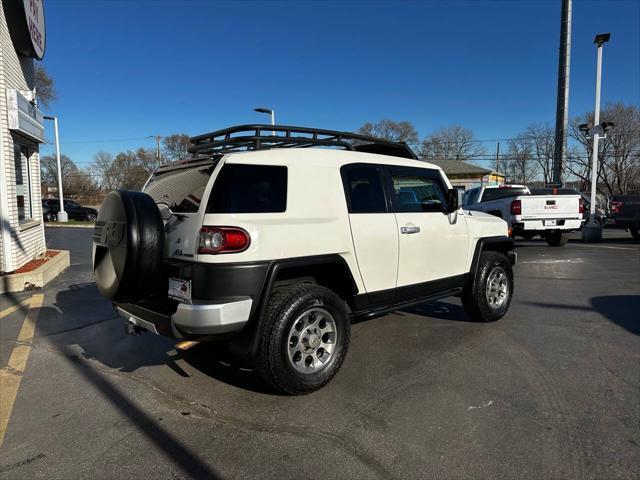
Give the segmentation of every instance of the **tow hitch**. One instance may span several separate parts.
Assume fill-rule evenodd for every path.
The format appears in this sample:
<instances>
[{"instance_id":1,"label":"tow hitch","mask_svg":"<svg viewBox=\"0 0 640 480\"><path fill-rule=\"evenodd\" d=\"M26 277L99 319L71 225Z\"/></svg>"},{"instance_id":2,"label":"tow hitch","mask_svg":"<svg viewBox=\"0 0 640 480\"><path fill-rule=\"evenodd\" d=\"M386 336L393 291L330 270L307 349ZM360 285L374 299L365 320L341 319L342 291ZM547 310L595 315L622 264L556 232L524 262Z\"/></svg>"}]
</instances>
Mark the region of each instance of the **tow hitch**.
<instances>
[{"instance_id":1,"label":"tow hitch","mask_svg":"<svg viewBox=\"0 0 640 480\"><path fill-rule=\"evenodd\" d=\"M146 330L146 329L140 327L129 321L130 322L127 322L124 328L125 328L125 333L128 335L138 336L147 331Z\"/></svg>"}]
</instances>

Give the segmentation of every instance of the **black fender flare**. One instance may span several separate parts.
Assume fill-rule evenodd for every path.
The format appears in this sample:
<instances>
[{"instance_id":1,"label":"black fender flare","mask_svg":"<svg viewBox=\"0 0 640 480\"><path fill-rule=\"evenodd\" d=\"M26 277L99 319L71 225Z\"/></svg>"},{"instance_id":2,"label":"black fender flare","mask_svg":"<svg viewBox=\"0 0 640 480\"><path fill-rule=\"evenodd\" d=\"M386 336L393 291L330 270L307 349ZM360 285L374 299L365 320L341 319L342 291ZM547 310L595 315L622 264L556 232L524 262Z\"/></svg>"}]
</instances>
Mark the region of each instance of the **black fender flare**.
<instances>
[{"instance_id":1,"label":"black fender flare","mask_svg":"<svg viewBox=\"0 0 640 480\"><path fill-rule=\"evenodd\" d=\"M493 236L478 239L475 248L469 272L469 280L472 287L476 277L479 264L479 260L482 252L486 250L491 251L497 251L505 253L513 266L516 262L517 257L515 251L515 244L513 239L508 236Z\"/></svg>"},{"instance_id":2,"label":"black fender flare","mask_svg":"<svg viewBox=\"0 0 640 480\"><path fill-rule=\"evenodd\" d=\"M253 359L258 348L261 335L261 322L269 300L282 274L293 274L293 278L308 277L313 275L294 275L298 272L303 272L307 269L318 271L318 267L336 268L345 273L339 280L345 289L342 295L348 305L352 308L352 297L358 293L358 288L350 268L344 258L337 254L320 255L274 260L270 263L260 294L257 306L253 312L249 321L243 330L243 334L233 343L232 348L235 352ZM349 292L346 296L344 292Z\"/></svg>"}]
</instances>

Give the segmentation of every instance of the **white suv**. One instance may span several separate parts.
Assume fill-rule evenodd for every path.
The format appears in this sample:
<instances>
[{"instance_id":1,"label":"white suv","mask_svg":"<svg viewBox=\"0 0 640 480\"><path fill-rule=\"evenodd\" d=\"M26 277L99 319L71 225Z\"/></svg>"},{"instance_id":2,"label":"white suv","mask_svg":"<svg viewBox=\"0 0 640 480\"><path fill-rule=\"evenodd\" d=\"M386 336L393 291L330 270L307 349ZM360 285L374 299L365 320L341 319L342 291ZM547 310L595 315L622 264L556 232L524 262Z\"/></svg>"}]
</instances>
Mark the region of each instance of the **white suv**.
<instances>
[{"instance_id":1,"label":"white suv","mask_svg":"<svg viewBox=\"0 0 640 480\"><path fill-rule=\"evenodd\" d=\"M252 125L231 128L192 138L193 158L157 169L141 192L111 191L99 211L94 234L93 263L98 288L128 322L130 332L142 329L183 339L228 338L233 350L253 360L260 375L277 390L289 394L308 393L326 384L342 365L349 344L351 319L370 318L440 297L459 295L471 319L494 322L507 312L513 293L513 266L516 256L504 221L489 214L459 210L457 193L439 167L418 160L407 145L344 132L268 125Z\"/></svg>"}]
</instances>

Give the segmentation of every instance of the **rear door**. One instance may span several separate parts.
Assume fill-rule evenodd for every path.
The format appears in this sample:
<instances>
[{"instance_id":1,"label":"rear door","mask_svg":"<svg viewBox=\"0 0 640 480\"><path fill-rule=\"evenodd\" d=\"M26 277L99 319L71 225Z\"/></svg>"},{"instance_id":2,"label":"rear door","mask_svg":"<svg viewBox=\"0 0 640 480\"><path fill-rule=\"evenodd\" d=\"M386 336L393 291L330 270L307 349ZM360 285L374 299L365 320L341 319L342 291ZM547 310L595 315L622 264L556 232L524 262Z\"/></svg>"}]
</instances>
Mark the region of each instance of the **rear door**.
<instances>
[{"instance_id":1,"label":"rear door","mask_svg":"<svg viewBox=\"0 0 640 480\"><path fill-rule=\"evenodd\" d=\"M399 240L399 254L397 284L401 293L401 288L465 274L468 251L468 234L466 220L461 210L452 214L447 214L446 186L437 170L407 167L390 167L390 186L393 208L398 226ZM417 294L424 293L416 290Z\"/></svg>"},{"instance_id":2,"label":"rear door","mask_svg":"<svg viewBox=\"0 0 640 480\"><path fill-rule=\"evenodd\" d=\"M342 167L341 171L347 202L352 237L358 265L367 294L377 291L376 301L383 302L391 300L394 292L398 263L398 229L395 216L390 210L390 205L383 186L383 166L368 164L350 164Z\"/></svg>"}]
</instances>

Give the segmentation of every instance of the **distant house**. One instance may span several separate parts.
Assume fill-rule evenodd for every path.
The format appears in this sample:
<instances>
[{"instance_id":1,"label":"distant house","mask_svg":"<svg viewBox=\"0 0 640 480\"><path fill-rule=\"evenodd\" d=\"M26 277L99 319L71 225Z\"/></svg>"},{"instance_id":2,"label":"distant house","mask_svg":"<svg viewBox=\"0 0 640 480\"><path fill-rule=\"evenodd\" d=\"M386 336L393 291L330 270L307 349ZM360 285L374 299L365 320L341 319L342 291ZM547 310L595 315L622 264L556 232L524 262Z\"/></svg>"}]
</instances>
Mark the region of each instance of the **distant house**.
<instances>
[{"instance_id":1,"label":"distant house","mask_svg":"<svg viewBox=\"0 0 640 480\"><path fill-rule=\"evenodd\" d=\"M472 164L457 160L435 160L429 159L428 162L439 166L445 173L454 187L460 190L466 190L485 185L501 185L505 183L505 175L501 173Z\"/></svg>"}]
</instances>

